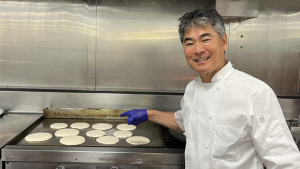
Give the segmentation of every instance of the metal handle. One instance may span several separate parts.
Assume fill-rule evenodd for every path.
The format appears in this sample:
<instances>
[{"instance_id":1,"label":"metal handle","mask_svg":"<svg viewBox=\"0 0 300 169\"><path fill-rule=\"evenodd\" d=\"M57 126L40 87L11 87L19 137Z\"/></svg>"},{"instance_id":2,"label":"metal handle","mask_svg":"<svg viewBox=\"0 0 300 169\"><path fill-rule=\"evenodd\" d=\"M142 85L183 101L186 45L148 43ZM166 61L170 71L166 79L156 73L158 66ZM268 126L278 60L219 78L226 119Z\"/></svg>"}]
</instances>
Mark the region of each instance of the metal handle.
<instances>
[{"instance_id":1,"label":"metal handle","mask_svg":"<svg viewBox=\"0 0 300 169\"><path fill-rule=\"evenodd\" d=\"M114 166L109 169L117 169L119 168Z\"/></svg>"},{"instance_id":2,"label":"metal handle","mask_svg":"<svg viewBox=\"0 0 300 169\"><path fill-rule=\"evenodd\" d=\"M57 166L56 169L67 169L63 166Z\"/></svg>"}]
</instances>

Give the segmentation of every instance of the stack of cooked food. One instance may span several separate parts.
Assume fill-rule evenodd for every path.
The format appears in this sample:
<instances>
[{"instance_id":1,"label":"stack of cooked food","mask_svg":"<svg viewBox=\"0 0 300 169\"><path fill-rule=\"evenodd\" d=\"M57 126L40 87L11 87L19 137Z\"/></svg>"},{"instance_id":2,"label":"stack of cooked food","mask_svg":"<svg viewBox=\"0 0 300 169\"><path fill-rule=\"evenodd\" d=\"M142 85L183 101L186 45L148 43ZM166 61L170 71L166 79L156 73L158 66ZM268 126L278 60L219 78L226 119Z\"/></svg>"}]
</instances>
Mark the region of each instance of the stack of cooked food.
<instances>
[{"instance_id":1,"label":"stack of cooked food","mask_svg":"<svg viewBox=\"0 0 300 169\"><path fill-rule=\"evenodd\" d=\"M93 130L91 130L86 133L87 136L93 138L97 138L96 141L101 144L108 144L110 145L118 143L120 139L127 138L126 142L133 145L144 145L150 143L150 141L148 138L141 136L133 136L131 131L137 128L133 125L124 124L120 124L116 126L118 130L113 133L113 136L106 136L105 130L109 130L109 129L113 128L113 125L108 123L97 123L92 125ZM54 123L50 125L50 128L57 130L54 135L60 139L60 143L64 145L79 145L84 143L86 139L82 136L79 136L80 131L79 130L88 128L91 126L87 123L83 122L78 122L70 125L70 128L67 128L69 124L63 123ZM38 132L40 133L32 133L25 137L25 140L29 142L38 142L50 140L52 138L52 134L50 133Z\"/></svg>"}]
</instances>

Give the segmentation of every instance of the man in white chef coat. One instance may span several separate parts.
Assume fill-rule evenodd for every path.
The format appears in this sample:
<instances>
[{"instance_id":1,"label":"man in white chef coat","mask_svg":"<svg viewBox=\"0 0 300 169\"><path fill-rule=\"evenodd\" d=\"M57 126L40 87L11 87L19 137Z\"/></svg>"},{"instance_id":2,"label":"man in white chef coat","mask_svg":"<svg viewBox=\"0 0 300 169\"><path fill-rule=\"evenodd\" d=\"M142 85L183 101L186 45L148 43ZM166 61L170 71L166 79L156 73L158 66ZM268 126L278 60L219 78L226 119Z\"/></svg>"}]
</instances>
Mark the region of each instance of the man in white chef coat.
<instances>
[{"instance_id":1,"label":"man in white chef coat","mask_svg":"<svg viewBox=\"0 0 300 169\"><path fill-rule=\"evenodd\" d=\"M155 110L150 110L142 109L125 112L120 116L128 116L128 123L136 125L147 120L157 123L178 131L185 132L187 142L185 152L185 164L187 169L263 169L263 164L269 169L300 169L300 155L286 123L280 106L277 97L269 86L263 82L247 74L234 69L229 61L225 60L225 52L228 47L224 24L221 17L214 8L202 8L197 10L187 13L180 18L179 31L181 41L183 45L184 52L187 62L191 68L198 72L199 76L187 85L181 104L181 109L176 112L163 112Z\"/></svg>"}]
</instances>

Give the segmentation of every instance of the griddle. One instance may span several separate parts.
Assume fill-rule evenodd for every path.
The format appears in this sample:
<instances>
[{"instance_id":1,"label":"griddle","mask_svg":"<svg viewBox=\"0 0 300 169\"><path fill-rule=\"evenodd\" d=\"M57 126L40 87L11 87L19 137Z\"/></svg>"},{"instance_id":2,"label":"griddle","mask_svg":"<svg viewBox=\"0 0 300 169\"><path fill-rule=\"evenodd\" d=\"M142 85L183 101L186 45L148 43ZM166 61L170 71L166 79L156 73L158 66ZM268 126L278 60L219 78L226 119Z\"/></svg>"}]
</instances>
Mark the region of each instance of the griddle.
<instances>
[{"instance_id":1,"label":"griddle","mask_svg":"<svg viewBox=\"0 0 300 169\"><path fill-rule=\"evenodd\" d=\"M86 142L80 145L76 145L76 147L141 147L149 148L151 147L155 148L164 147L164 143L162 138L161 131L158 125L149 121L137 125L135 130L132 130L132 136L142 136L146 137L150 139L150 143L146 145L132 145L126 142L126 138L120 138L118 143L113 145L109 145L103 144L96 142L97 138L93 138L86 136L86 133L91 130L93 130L92 125L98 123L109 123L113 125L113 129L105 130L107 136L113 136L113 132L118 130L116 127L118 124L127 123L127 120L113 119L109 120L105 119L50 119L42 118L34 123L11 142L10 145L23 146L65 146L67 145L62 145L59 141L60 138L55 136L54 134L58 129L50 129L50 125L54 123L67 123L69 128L72 123L79 122L85 122L91 125L88 129L80 129L79 135L85 137ZM39 132L48 132L52 134L53 138L47 141L39 142L29 142L25 141L25 137L29 134L36 133Z\"/></svg>"},{"instance_id":2,"label":"griddle","mask_svg":"<svg viewBox=\"0 0 300 169\"><path fill-rule=\"evenodd\" d=\"M166 147L160 126L149 121L139 124L136 129L132 131L133 136L144 136L150 139L150 143L146 145L132 145L126 142L126 138L120 140L116 145L107 145L96 142L96 138L91 138L85 135L87 131L94 130L90 127L96 123L109 123L113 125L112 129L106 131L106 135L111 136L115 130L118 124L127 123L127 119L121 118L119 114L127 110L112 110L110 114L110 109L92 109L92 113L86 113L87 109L76 109L72 112L71 109L49 109L45 115L38 119L13 139L1 150L2 154L2 160L5 164L7 168L17 169L46 168L72 168L74 165L77 168L103 168L104 165L108 165L107 168L127 168L155 168L159 167L176 168L184 168L184 149L171 149ZM84 144L73 146L62 145L54 134L57 130L49 128L52 123L67 123L69 127L74 122L85 122L90 124L89 128L80 130L80 136L87 138ZM29 134L38 132L48 132L53 134L53 138L47 141L41 142L27 142L24 138ZM76 118L69 118L71 117L78 117Z\"/></svg>"}]
</instances>

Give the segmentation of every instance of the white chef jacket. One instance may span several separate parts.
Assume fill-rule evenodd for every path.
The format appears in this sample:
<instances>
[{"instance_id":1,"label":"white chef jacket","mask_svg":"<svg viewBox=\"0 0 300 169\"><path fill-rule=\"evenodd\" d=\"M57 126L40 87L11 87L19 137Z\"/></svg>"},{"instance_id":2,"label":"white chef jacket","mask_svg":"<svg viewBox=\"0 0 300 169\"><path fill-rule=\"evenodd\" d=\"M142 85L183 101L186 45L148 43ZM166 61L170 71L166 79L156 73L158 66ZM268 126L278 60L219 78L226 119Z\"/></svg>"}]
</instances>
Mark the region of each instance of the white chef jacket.
<instances>
[{"instance_id":1,"label":"white chef jacket","mask_svg":"<svg viewBox=\"0 0 300 169\"><path fill-rule=\"evenodd\" d=\"M187 86L181 104L181 109L175 113L175 119L179 126L185 133L187 142L185 152L185 165L187 169L262 169L264 164L269 169L300 169L300 154L288 128L276 96L270 87L263 82L247 74L234 69L229 61L224 67L213 76L211 83L203 83L199 77L190 82Z\"/></svg>"}]
</instances>

